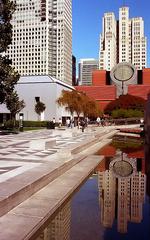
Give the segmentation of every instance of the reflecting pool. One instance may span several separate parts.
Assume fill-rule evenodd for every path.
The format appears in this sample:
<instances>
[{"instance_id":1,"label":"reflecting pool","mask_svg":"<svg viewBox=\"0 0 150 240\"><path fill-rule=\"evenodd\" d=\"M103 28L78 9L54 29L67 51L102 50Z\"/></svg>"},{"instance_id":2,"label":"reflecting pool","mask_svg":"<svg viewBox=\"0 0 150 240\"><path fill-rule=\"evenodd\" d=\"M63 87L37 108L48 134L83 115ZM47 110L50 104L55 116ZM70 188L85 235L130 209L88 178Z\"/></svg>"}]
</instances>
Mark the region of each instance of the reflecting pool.
<instances>
[{"instance_id":1,"label":"reflecting pool","mask_svg":"<svg viewBox=\"0 0 150 240\"><path fill-rule=\"evenodd\" d=\"M144 148L142 142L120 142L115 141L99 150L96 154L105 156L104 160L99 165L92 176L81 186L55 214L53 219L49 221L45 229L39 235L35 240L118 240L128 240L132 239L141 240L148 240L150 236L150 156L150 151L147 145Z\"/></svg>"}]
</instances>

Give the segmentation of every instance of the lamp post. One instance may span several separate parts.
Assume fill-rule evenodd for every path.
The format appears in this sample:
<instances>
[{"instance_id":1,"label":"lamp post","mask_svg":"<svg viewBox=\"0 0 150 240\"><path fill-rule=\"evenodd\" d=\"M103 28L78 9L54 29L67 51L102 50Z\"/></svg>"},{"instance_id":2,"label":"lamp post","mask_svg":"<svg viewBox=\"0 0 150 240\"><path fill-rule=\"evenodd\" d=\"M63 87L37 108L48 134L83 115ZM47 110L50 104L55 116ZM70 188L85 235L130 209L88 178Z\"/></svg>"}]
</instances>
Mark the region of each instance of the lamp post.
<instances>
[{"instance_id":1,"label":"lamp post","mask_svg":"<svg viewBox=\"0 0 150 240\"><path fill-rule=\"evenodd\" d=\"M23 132L23 113L20 113L19 116L19 131L22 132Z\"/></svg>"}]
</instances>

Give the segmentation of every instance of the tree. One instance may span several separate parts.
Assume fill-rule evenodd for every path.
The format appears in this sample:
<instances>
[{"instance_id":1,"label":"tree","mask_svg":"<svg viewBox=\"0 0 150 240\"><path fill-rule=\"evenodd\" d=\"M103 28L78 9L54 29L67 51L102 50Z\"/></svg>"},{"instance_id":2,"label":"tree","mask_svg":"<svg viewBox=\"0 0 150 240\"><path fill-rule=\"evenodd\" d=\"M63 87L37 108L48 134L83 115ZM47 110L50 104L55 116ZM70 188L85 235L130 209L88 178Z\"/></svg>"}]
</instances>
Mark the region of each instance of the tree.
<instances>
[{"instance_id":1,"label":"tree","mask_svg":"<svg viewBox=\"0 0 150 240\"><path fill-rule=\"evenodd\" d=\"M70 112L71 114L72 115L73 115L75 107L74 104L74 100L73 96L74 92L73 93L74 89L73 91L63 90L62 89L62 93L61 95L56 101L56 103L60 106L64 106L66 110Z\"/></svg>"},{"instance_id":2,"label":"tree","mask_svg":"<svg viewBox=\"0 0 150 240\"><path fill-rule=\"evenodd\" d=\"M146 102L143 98L127 94L125 95L123 95L119 96L119 98L115 100L110 102L106 107L105 109L105 113L107 113L112 114L110 113L114 110L121 109L135 109L139 110L144 111L145 103Z\"/></svg>"},{"instance_id":3,"label":"tree","mask_svg":"<svg viewBox=\"0 0 150 240\"><path fill-rule=\"evenodd\" d=\"M81 93L83 92L79 92L75 90L73 91L72 92L72 98L74 105L74 111L77 115L78 119L78 123L79 123L79 119L81 114L83 113L84 115L84 110L83 112L85 101L86 103L86 99L85 94Z\"/></svg>"},{"instance_id":4,"label":"tree","mask_svg":"<svg viewBox=\"0 0 150 240\"><path fill-rule=\"evenodd\" d=\"M15 86L15 83L16 85L20 77L18 73L14 71L14 70L11 66L11 61L6 57L1 57L0 55L0 103L6 102L5 101L6 97L9 95L11 95L14 90Z\"/></svg>"},{"instance_id":5,"label":"tree","mask_svg":"<svg viewBox=\"0 0 150 240\"><path fill-rule=\"evenodd\" d=\"M100 110L99 106L96 101L88 97L85 93L74 90L70 91L64 90L63 89L62 94L57 100L57 104L61 106L64 106L67 111L70 111L71 115L75 112L79 120L81 114L83 114L85 116L91 117L95 117L100 114Z\"/></svg>"},{"instance_id":6,"label":"tree","mask_svg":"<svg viewBox=\"0 0 150 240\"><path fill-rule=\"evenodd\" d=\"M5 55L4 57L4 54L6 51L9 44L11 44L12 40L12 26L10 22L11 18L12 20L12 15L15 10L15 3L9 0L0 0L0 103L6 102L5 101L7 96L12 94L13 90L14 92L15 85L19 79L20 76L19 75L11 66L11 60Z\"/></svg>"},{"instance_id":7,"label":"tree","mask_svg":"<svg viewBox=\"0 0 150 240\"><path fill-rule=\"evenodd\" d=\"M84 116L91 118L95 118L102 115L102 112L101 112L99 104L94 100L92 99L87 99L87 101L84 107L83 113L84 111Z\"/></svg>"},{"instance_id":8,"label":"tree","mask_svg":"<svg viewBox=\"0 0 150 240\"><path fill-rule=\"evenodd\" d=\"M16 91L12 92L11 94L7 95L6 100L6 105L8 109L9 111L10 109L11 115L11 119L14 120L14 125L15 123L15 118L16 114L20 112L25 106L25 104L23 100L19 101L19 99L18 95Z\"/></svg>"},{"instance_id":9,"label":"tree","mask_svg":"<svg viewBox=\"0 0 150 240\"><path fill-rule=\"evenodd\" d=\"M39 101L38 101L35 106L35 111L38 115L40 119L40 117L41 113L45 111L46 107L44 103Z\"/></svg>"},{"instance_id":10,"label":"tree","mask_svg":"<svg viewBox=\"0 0 150 240\"><path fill-rule=\"evenodd\" d=\"M16 8L16 4L12 1L8 0L0 0L0 37L0 53L6 51L9 44L11 44L12 40L12 26L10 22L12 18L12 14L13 14Z\"/></svg>"},{"instance_id":11,"label":"tree","mask_svg":"<svg viewBox=\"0 0 150 240\"><path fill-rule=\"evenodd\" d=\"M77 115L79 119L81 113L83 113L83 104L85 100L84 95L83 97L83 93L81 93L75 90L70 91L64 90L63 89L62 94L57 100L58 101L56 101L59 106L64 106L66 110L70 112L72 116L73 115L74 111Z\"/></svg>"}]
</instances>

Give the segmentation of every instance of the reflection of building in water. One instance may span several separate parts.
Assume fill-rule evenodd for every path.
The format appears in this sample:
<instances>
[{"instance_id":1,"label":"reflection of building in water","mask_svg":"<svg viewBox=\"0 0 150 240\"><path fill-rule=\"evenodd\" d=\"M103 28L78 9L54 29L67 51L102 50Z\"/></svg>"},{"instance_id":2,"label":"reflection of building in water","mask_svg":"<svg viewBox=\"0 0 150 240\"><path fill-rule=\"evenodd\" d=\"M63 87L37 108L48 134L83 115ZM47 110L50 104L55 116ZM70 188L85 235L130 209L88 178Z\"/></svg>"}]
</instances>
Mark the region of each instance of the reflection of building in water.
<instances>
[{"instance_id":1,"label":"reflection of building in water","mask_svg":"<svg viewBox=\"0 0 150 240\"><path fill-rule=\"evenodd\" d=\"M118 179L118 231L123 233L127 232L127 222L129 221L138 223L141 222L142 218L142 206L144 201L145 193L146 178L145 174L141 173L142 172L138 172L130 178L124 178Z\"/></svg>"},{"instance_id":2,"label":"reflection of building in water","mask_svg":"<svg viewBox=\"0 0 150 240\"><path fill-rule=\"evenodd\" d=\"M146 175L141 173L142 172L138 172L132 179L131 186L131 221L133 222L137 222L137 223L141 222L142 218L142 205L144 201L145 196L146 182Z\"/></svg>"},{"instance_id":3,"label":"reflection of building in water","mask_svg":"<svg viewBox=\"0 0 150 240\"><path fill-rule=\"evenodd\" d=\"M150 197L150 159L149 161L150 157L150 145L149 144L145 144L144 149L145 147L144 151L145 150L144 152L145 156L145 167L147 179L146 190L147 195Z\"/></svg>"},{"instance_id":4,"label":"reflection of building in water","mask_svg":"<svg viewBox=\"0 0 150 240\"><path fill-rule=\"evenodd\" d=\"M117 214L118 224L118 231L121 232L127 232L127 223L130 219L130 179L118 179L118 203L118 210Z\"/></svg>"},{"instance_id":5,"label":"reflection of building in water","mask_svg":"<svg viewBox=\"0 0 150 240\"><path fill-rule=\"evenodd\" d=\"M101 213L101 222L103 223L104 227L110 227L112 226L115 215L115 190L116 192L115 180L114 176L111 174L109 170L104 171L106 172L99 172L99 181L100 189L99 187L100 193Z\"/></svg>"},{"instance_id":6,"label":"reflection of building in water","mask_svg":"<svg viewBox=\"0 0 150 240\"><path fill-rule=\"evenodd\" d=\"M70 201L65 204L65 205L58 213L54 218L48 225L36 240L70 240L70 230L71 214Z\"/></svg>"},{"instance_id":7,"label":"reflection of building in water","mask_svg":"<svg viewBox=\"0 0 150 240\"><path fill-rule=\"evenodd\" d=\"M137 166L135 171L134 167L133 169L134 171L129 175L125 177L120 176L120 177L114 174L113 170L110 166L113 161L121 161L121 154L119 159L115 160L115 158L111 161L109 165L104 163L105 159L101 163L98 169L99 194L100 199L101 213L101 221L104 227L112 227L116 215L117 219L118 232L125 233L127 232L127 225L128 221L137 223L141 222L142 218L142 206L144 201L146 185L146 175L143 173L142 168L137 170ZM128 159L126 155L125 162L130 163L134 159Z\"/></svg>"}]
</instances>

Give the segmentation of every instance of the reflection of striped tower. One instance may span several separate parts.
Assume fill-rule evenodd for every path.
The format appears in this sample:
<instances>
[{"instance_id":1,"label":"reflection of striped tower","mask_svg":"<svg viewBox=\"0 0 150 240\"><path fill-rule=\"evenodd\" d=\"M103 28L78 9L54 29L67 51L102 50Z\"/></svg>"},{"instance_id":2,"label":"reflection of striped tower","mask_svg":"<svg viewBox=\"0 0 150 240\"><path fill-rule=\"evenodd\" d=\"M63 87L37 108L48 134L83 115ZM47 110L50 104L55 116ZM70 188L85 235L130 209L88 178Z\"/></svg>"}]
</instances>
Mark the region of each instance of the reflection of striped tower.
<instances>
[{"instance_id":1,"label":"reflection of striped tower","mask_svg":"<svg viewBox=\"0 0 150 240\"><path fill-rule=\"evenodd\" d=\"M46 229L45 227L45 229L41 234L36 240L70 240L70 227L71 215L70 200L58 213L55 217L50 223Z\"/></svg>"},{"instance_id":2,"label":"reflection of striped tower","mask_svg":"<svg viewBox=\"0 0 150 240\"><path fill-rule=\"evenodd\" d=\"M101 213L101 221L104 227L110 227L113 225L113 221L115 217L115 209L117 209L117 214L118 232L123 233L127 233L127 225L129 221L137 223L141 222L142 218L142 206L144 202L146 190L146 176L142 171L137 172L136 166L137 166L135 159L128 159L126 154L123 155L126 162L132 163L133 173L126 177L122 177L113 172L113 164L121 160L121 154L119 159L119 153L115 159L109 163L109 170L103 167L106 165L103 161L101 167L99 164L98 173L99 199L100 203ZM116 201L117 206L114 205ZM117 202L116 200L117 197Z\"/></svg>"},{"instance_id":3,"label":"reflection of striped tower","mask_svg":"<svg viewBox=\"0 0 150 240\"><path fill-rule=\"evenodd\" d=\"M130 221L130 178L126 179L128 178L122 179L124 178L120 178L119 180L118 178L118 211L117 215L118 223L118 232L122 233L126 233L127 231L127 223L129 219Z\"/></svg>"},{"instance_id":4,"label":"reflection of striped tower","mask_svg":"<svg viewBox=\"0 0 150 240\"><path fill-rule=\"evenodd\" d=\"M132 177L131 182L131 221L133 222L137 222L137 223L141 222L142 218L142 206L145 198L146 186L146 175L141 173L142 172L138 172L135 176Z\"/></svg>"},{"instance_id":5,"label":"reflection of striped tower","mask_svg":"<svg viewBox=\"0 0 150 240\"><path fill-rule=\"evenodd\" d=\"M101 209L101 222L103 223L104 227L112 227L113 222L115 215L115 193L116 189L115 184L115 177L111 174L109 170L104 171L106 172L98 172L98 176L99 194L99 198Z\"/></svg>"}]
</instances>

